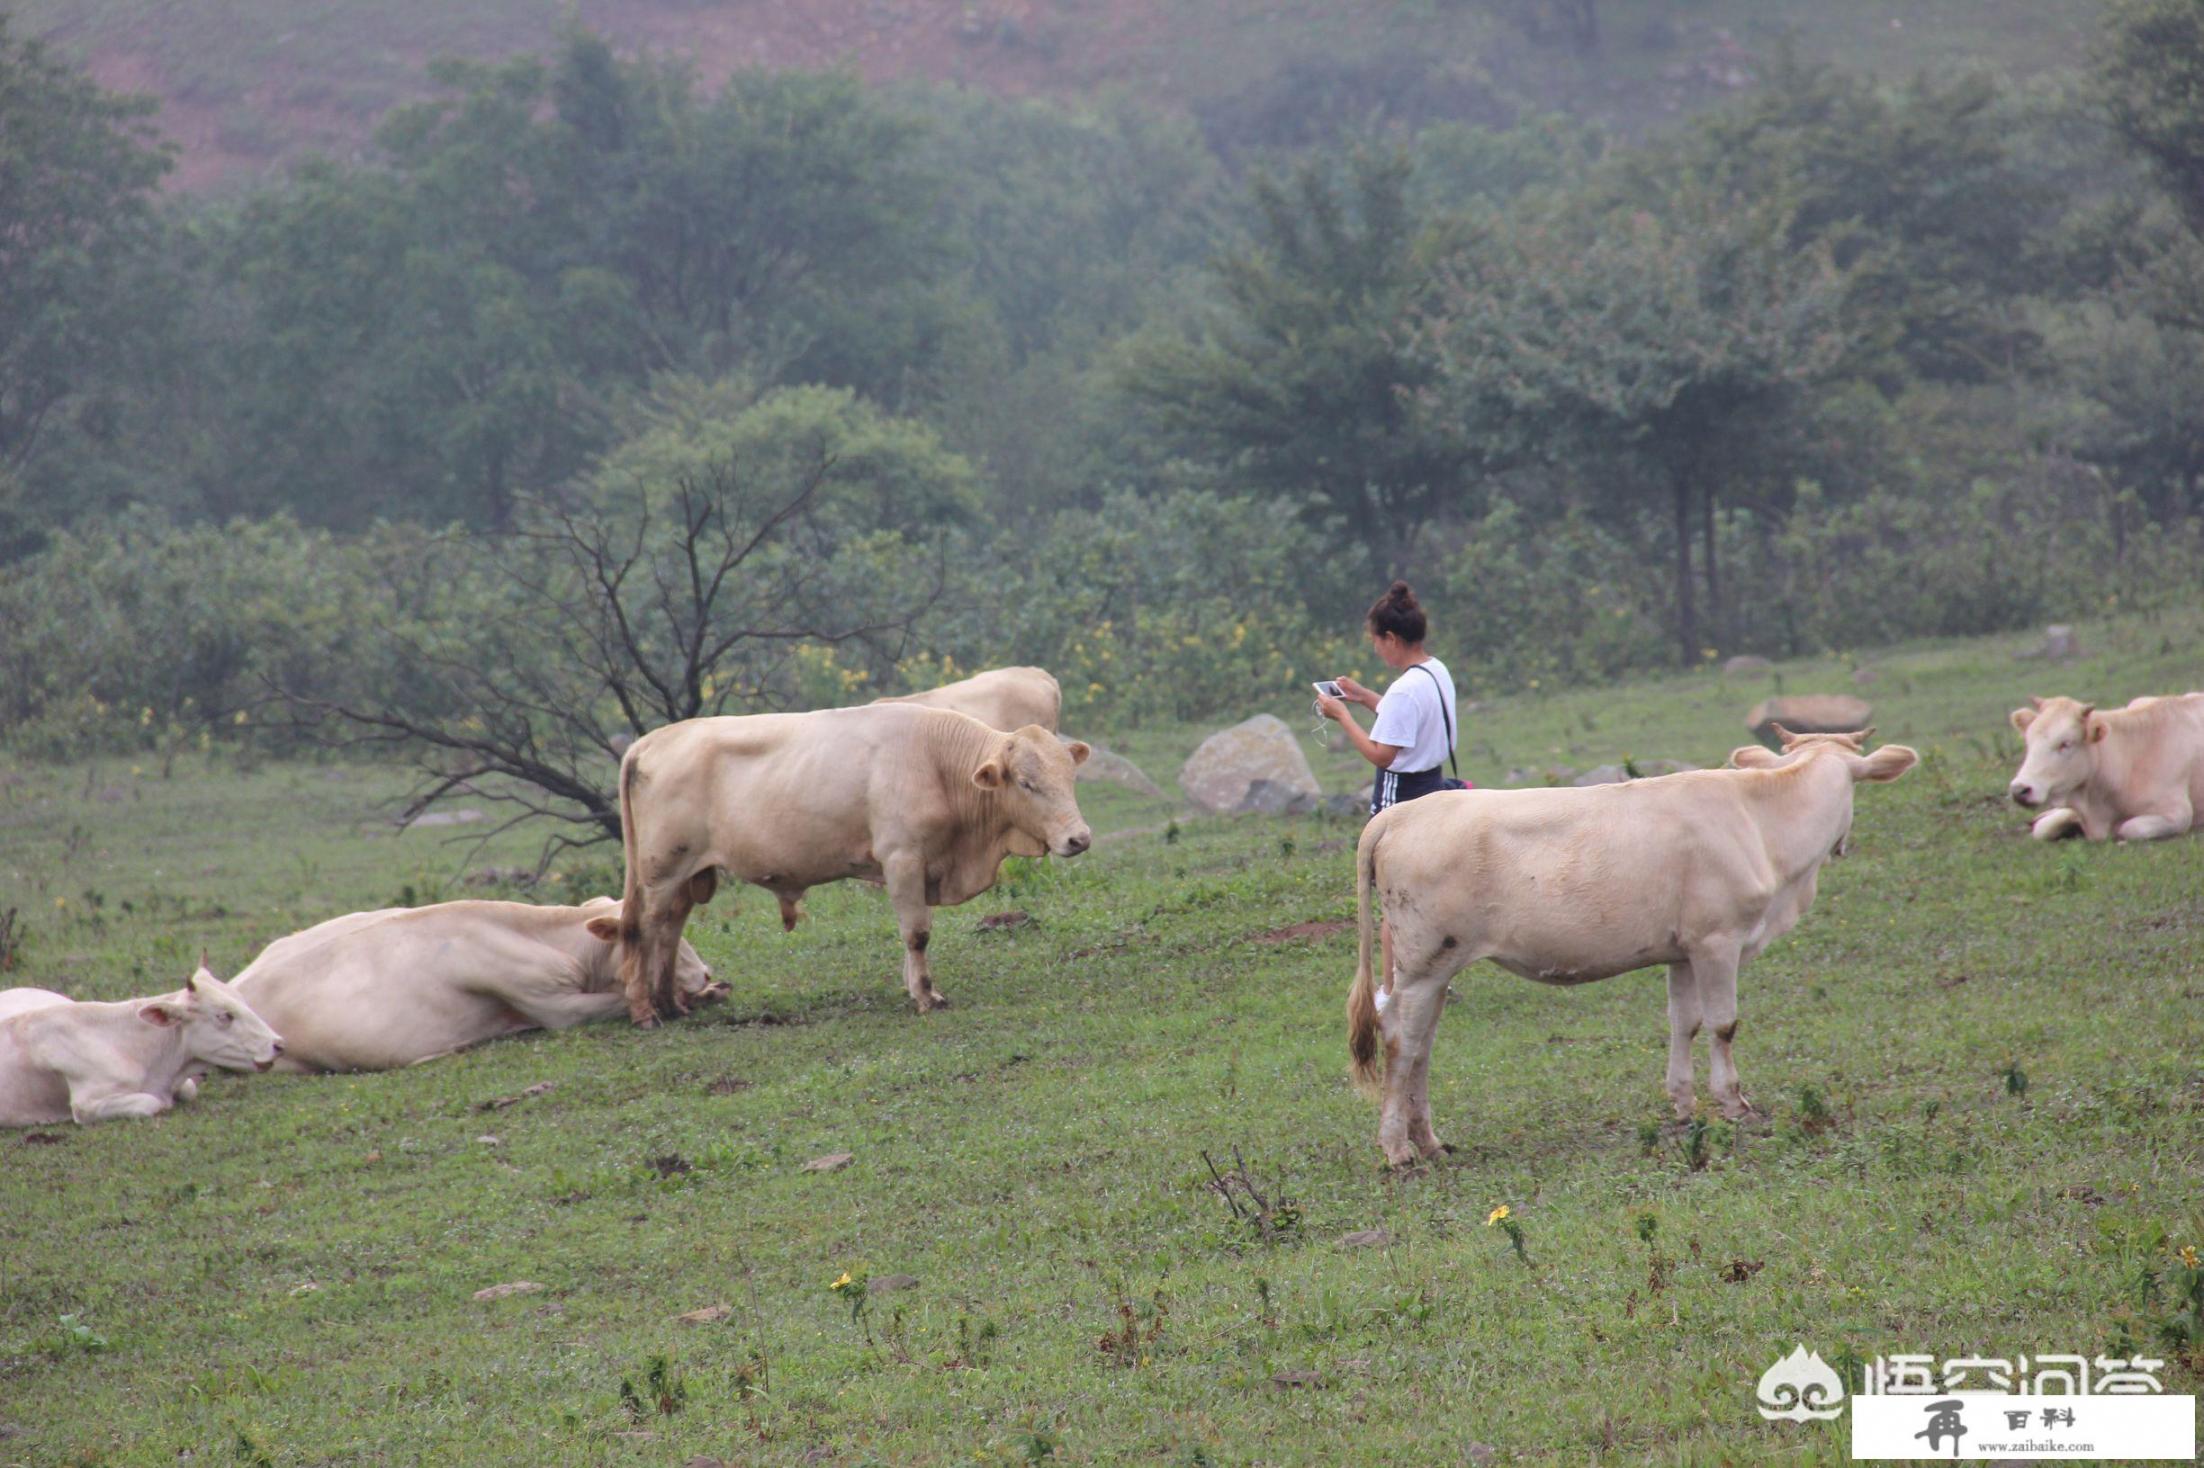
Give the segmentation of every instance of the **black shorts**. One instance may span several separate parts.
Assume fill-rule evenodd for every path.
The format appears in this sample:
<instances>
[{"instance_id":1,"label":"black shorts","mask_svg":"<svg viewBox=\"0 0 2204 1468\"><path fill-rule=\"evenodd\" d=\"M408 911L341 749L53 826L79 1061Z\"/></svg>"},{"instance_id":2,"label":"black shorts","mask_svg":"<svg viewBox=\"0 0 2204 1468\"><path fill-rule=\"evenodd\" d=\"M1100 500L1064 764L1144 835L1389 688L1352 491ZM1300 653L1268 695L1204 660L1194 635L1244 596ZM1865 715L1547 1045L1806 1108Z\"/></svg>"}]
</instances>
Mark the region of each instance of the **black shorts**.
<instances>
[{"instance_id":1,"label":"black shorts","mask_svg":"<svg viewBox=\"0 0 2204 1468\"><path fill-rule=\"evenodd\" d=\"M1439 766L1427 770L1410 772L1380 771L1374 781L1371 808L1372 816L1392 806L1443 790L1463 788L1462 782L1449 779Z\"/></svg>"}]
</instances>

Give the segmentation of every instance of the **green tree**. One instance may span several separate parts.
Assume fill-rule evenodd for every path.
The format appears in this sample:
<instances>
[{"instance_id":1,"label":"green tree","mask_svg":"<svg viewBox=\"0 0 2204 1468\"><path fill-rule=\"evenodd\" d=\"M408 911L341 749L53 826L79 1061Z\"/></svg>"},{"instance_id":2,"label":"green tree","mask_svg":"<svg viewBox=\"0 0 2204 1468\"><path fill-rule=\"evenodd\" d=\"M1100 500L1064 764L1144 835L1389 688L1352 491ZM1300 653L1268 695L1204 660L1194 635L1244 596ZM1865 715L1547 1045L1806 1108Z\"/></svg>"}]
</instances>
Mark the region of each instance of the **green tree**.
<instances>
[{"instance_id":1,"label":"green tree","mask_svg":"<svg viewBox=\"0 0 2204 1468\"><path fill-rule=\"evenodd\" d=\"M1721 585L1714 556L1717 501L1733 446L1771 431L1803 391L1832 376L1858 345L1843 315L1851 281L1822 248L1794 248L1789 212L1779 199L1745 204L1704 187L1672 195L1661 214L1639 209L1527 211L1491 225L1466 244L1418 339L1435 372L1421 406L1428 419L1463 436L1488 461L1613 463L1666 508L1673 536L1675 633L1683 662L1697 661L1703 644L1692 556L1695 535L1703 547L1707 601L1718 618Z\"/></svg>"},{"instance_id":2,"label":"green tree","mask_svg":"<svg viewBox=\"0 0 2204 1468\"><path fill-rule=\"evenodd\" d=\"M2098 88L2112 125L2133 149L2149 160L2194 233L2204 236L2204 6L2193 0L2115 0L2108 8L2095 66Z\"/></svg>"},{"instance_id":3,"label":"green tree","mask_svg":"<svg viewBox=\"0 0 2204 1468\"><path fill-rule=\"evenodd\" d=\"M153 140L151 99L108 94L38 41L17 39L0 12L0 487L24 483L23 471L51 423L116 366L143 325L133 314L149 305L137 292L119 288L158 238L153 191L170 165L170 150ZM34 528L21 504L0 501L0 549L31 534Z\"/></svg>"},{"instance_id":4,"label":"green tree","mask_svg":"<svg viewBox=\"0 0 2204 1468\"><path fill-rule=\"evenodd\" d=\"M1155 331L1134 343L1117 375L1118 386L1142 406L1168 445L1199 462L1218 478L1342 520L1362 539L1374 567L1403 566L1424 526L1437 514L1462 507L1474 457L1469 440L1430 431L1408 411L1411 396L1432 384L1430 364L1406 345L1409 327L1434 301L1446 232L1410 202L1410 160L1399 150L1366 147L1337 162L1307 160L1286 176L1258 175L1252 186L1253 226L1249 239L1219 255L1208 270L1208 301L1184 330Z\"/></svg>"}]
</instances>

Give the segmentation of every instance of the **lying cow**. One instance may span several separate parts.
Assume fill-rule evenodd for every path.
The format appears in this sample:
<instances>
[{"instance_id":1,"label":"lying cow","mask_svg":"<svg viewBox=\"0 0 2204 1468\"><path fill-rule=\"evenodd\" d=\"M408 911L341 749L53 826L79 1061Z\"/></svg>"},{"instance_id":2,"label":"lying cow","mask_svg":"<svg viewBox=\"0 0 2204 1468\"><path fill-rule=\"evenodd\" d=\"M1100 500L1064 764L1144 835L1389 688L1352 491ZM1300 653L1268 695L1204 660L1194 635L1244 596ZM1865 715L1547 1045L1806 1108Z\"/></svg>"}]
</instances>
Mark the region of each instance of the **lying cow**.
<instances>
[{"instance_id":1,"label":"lying cow","mask_svg":"<svg viewBox=\"0 0 2204 1468\"><path fill-rule=\"evenodd\" d=\"M155 1115L196 1094L195 1078L209 1067L266 1071L283 1055L283 1041L244 999L202 965L176 993L110 1003L75 1001L47 989L17 989L0 992L0 1126L30 1126L72 1120L82 1124L117 1118Z\"/></svg>"},{"instance_id":2,"label":"lying cow","mask_svg":"<svg viewBox=\"0 0 2204 1468\"><path fill-rule=\"evenodd\" d=\"M459 901L419 908L391 908L340 917L275 941L233 983L287 1039L281 1068L293 1071L373 1071L418 1064L493 1038L532 1030L563 1028L624 1013L626 1001L616 982L619 904L608 897L575 906L543 906L497 901ZM688 1003L717 998L726 992L685 941L677 948L675 983Z\"/></svg>"},{"instance_id":3,"label":"lying cow","mask_svg":"<svg viewBox=\"0 0 2204 1468\"><path fill-rule=\"evenodd\" d=\"M1857 780L1894 781L1917 762L1916 751L1899 745L1862 753L1866 734L1790 735L1779 754L1751 745L1732 752L1735 769L1696 771L1603 786L1446 792L1388 809L1367 824L1356 854L1360 960L1347 1007L1355 1077L1367 1091L1377 1084L1380 1033L1385 1049L1380 1145L1395 1166L1442 1150L1431 1124L1427 1077L1432 1041L1451 976L1481 958L1524 977L1555 984L1587 983L1653 964L1667 964L1671 1041L1665 1086L1679 1120L1693 1115L1692 1042L1703 1023L1713 1029L1710 1083L1724 1115L1735 1119L1750 1110L1733 1063L1738 968L1795 925L1812 903L1821 866L1847 843ZM1380 1017L1373 983L1370 896L1373 885L1383 899L1396 968L1393 999Z\"/></svg>"},{"instance_id":4,"label":"lying cow","mask_svg":"<svg viewBox=\"0 0 2204 1468\"><path fill-rule=\"evenodd\" d=\"M1075 767L1090 751L1034 725L1003 733L966 714L903 703L880 703L852 709L688 720L645 734L623 756L620 793L626 856L621 974L631 1016L639 1026L688 1008L673 982L673 954L690 909L712 897L720 874L766 888L779 898L784 926L793 929L807 888L849 878L882 883L894 907L903 942L905 986L920 1013L947 1003L932 983L926 957L932 907L958 905L991 888L1006 856L1079 855L1093 839L1073 797Z\"/></svg>"},{"instance_id":5,"label":"lying cow","mask_svg":"<svg viewBox=\"0 0 2204 1468\"><path fill-rule=\"evenodd\" d=\"M2192 829L2204 800L2204 691L2177 696L2136 698L2125 709L2102 712L2068 697L2038 698L2009 716L2025 740L2025 757L2008 790L2021 807L2042 812L2031 824L2032 836L2045 841L2078 834L2088 839L2152 840L2181 835Z\"/></svg>"},{"instance_id":6,"label":"lying cow","mask_svg":"<svg viewBox=\"0 0 2204 1468\"><path fill-rule=\"evenodd\" d=\"M994 669L920 693L880 699L874 702L948 709L967 714L1005 733L1033 724L1053 733L1059 729L1062 693L1055 677L1042 668L1026 666Z\"/></svg>"}]
</instances>

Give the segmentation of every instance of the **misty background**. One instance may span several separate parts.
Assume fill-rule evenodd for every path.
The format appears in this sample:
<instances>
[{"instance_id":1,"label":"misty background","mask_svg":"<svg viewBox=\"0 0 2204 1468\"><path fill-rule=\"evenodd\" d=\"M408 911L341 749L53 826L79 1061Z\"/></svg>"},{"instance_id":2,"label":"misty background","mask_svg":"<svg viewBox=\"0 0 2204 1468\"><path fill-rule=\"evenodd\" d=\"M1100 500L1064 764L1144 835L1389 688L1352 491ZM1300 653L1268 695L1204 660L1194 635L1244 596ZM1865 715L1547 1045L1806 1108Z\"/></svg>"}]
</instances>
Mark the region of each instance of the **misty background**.
<instances>
[{"instance_id":1,"label":"misty background","mask_svg":"<svg viewBox=\"0 0 2204 1468\"><path fill-rule=\"evenodd\" d=\"M1414 580L1467 696L1557 687L1752 652L1784 657L2194 601L2204 569L2204 6L2182 0L1842 5L1674 0L1424 0L1424 4L860 3L323 4L34 0L0 30L0 738L27 755L378 740L546 783L672 717L854 702L1006 662L1040 662L1064 683L1067 728L1236 715L1358 657L1359 612L1393 574Z\"/></svg>"}]
</instances>

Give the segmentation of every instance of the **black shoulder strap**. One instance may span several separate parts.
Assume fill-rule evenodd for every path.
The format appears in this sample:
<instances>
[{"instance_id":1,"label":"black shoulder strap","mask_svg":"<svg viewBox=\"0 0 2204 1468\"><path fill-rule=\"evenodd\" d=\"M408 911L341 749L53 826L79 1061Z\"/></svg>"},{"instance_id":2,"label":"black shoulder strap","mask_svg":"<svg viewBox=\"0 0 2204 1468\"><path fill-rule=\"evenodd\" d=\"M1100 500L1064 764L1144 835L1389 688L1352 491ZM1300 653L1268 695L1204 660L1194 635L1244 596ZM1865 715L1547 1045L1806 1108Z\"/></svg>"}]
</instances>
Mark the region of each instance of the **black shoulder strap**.
<instances>
[{"instance_id":1,"label":"black shoulder strap","mask_svg":"<svg viewBox=\"0 0 2204 1468\"><path fill-rule=\"evenodd\" d=\"M1448 743L1448 765L1458 780L1459 774L1455 751L1455 738L1444 695L1444 688L1436 674L1431 672L1426 662L1414 665L1416 670L1424 671L1431 679L1437 694Z\"/></svg>"}]
</instances>

